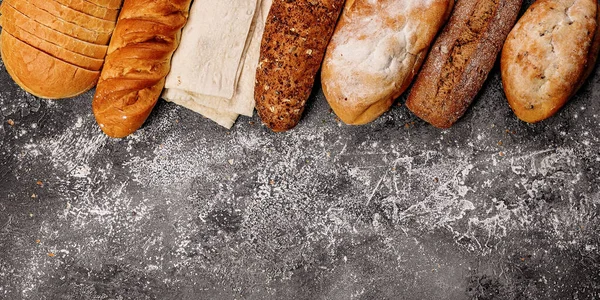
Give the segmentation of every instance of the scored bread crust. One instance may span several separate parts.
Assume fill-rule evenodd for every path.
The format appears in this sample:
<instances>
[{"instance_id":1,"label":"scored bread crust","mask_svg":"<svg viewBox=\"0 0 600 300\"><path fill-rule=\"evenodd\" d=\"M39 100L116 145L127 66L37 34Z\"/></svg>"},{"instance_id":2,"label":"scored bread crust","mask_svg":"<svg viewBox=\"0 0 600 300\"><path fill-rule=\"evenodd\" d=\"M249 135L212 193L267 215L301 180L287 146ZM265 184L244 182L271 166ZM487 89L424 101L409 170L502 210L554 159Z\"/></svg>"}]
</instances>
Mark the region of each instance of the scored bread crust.
<instances>
[{"instance_id":1,"label":"scored bread crust","mask_svg":"<svg viewBox=\"0 0 600 300\"><path fill-rule=\"evenodd\" d=\"M103 7L110 9L120 9L122 4L123 0L84 0L84 1Z\"/></svg>"},{"instance_id":2,"label":"scored bread crust","mask_svg":"<svg viewBox=\"0 0 600 300\"><path fill-rule=\"evenodd\" d=\"M42 39L55 44L61 47L88 57L99 59L103 59L106 53L108 47L105 45L100 45L83 41L57 31L39 23L16 10L11 5L1 5L0 11L5 19L17 25L20 29L28 32Z\"/></svg>"},{"instance_id":3,"label":"scored bread crust","mask_svg":"<svg viewBox=\"0 0 600 300\"><path fill-rule=\"evenodd\" d=\"M117 18L119 13L119 9L110 9L105 7L99 6L93 3L82 0L55 0L58 2L73 9L91 16L102 19L114 22Z\"/></svg>"},{"instance_id":4,"label":"scored bread crust","mask_svg":"<svg viewBox=\"0 0 600 300\"><path fill-rule=\"evenodd\" d=\"M57 59L19 40L3 30L0 36L2 47L0 47L0 53L6 69L16 83L26 91L38 97L50 99L70 98L76 96L85 92L92 88L96 83L100 74L98 71L89 71L67 63Z\"/></svg>"},{"instance_id":5,"label":"scored bread crust","mask_svg":"<svg viewBox=\"0 0 600 300\"><path fill-rule=\"evenodd\" d=\"M26 16L48 27L65 34L84 41L101 45L107 45L111 37L111 33L100 33L64 20L32 5L29 2L20 0L5 0L1 3L4 5L9 5Z\"/></svg>"},{"instance_id":6,"label":"scored bread crust","mask_svg":"<svg viewBox=\"0 0 600 300\"><path fill-rule=\"evenodd\" d=\"M257 111L263 123L276 132L289 130L297 125L301 117L315 81L315 77L323 59L328 42L333 32L343 4L344 0L322 0L300 1L274 0L267 19L261 43L259 64L257 69L254 95Z\"/></svg>"},{"instance_id":7,"label":"scored bread crust","mask_svg":"<svg viewBox=\"0 0 600 300\"><path fill-rule=\"evenodd\" d=\"M68 50L57 45L44 40L23 30L17 26L15 22L11 22L10 18L6 18L2 30L7 32L14 37L27 44L59 59L82 68L94 71L100 70L104 62L104 59L97 59L85 56Z\"/></svg>"},{"instance_id":8,"label":"scored bread crust","mask_svg":"<svg viewBox=\"0 0 600 300\"><path fill-rule=\"evenodd\" d=\"M456 6L448 23L441 34L436 40L410 92L406 105L414 114L438 128L449 128L463 115L483 85L496 60L507 36L515 22L523 0L474 0L472 1L459 1Z\"/></svg>"},{"instance_id":9,"label":"scored bread crust","mask_svg":"<svg viewBox=\"0 0 600 300\"><path fill-rule=\"evenodd\" d=\"M170 62L173 52L178 47L181 30L187 20L191 0L125 0L123 5L119 20L105 60L105 64L93 100L92 107L96 120L100 127L108 136L118 138L125 137L141 127L149 115L156 103L164 86L165 78L170 69ZM150 27L145 31L137 30L137 24L147 24L147 22L155 22L157 26Z\"/></svg>"},{"instance_id":10,"label":"scored bread crust","mask_svg":"<svg viewBox=\"0 0 600 300\"><path fill-rule=\"evenodd\" d=\"M94 17L84 13L77 11L54 0L25 0L30 4L51 14L63 20L100 33L110 33L114 30L115 23L114 21L110 21Z\"/></svg>"},{"instance_id":11,"label":"scored bread crust","mask_svg":"<svg viewBox=\"0 0 600 300\"><path fill-rule=\"evenodd\" d=\"M454 0L407 0L403 1L391 0L370 1L366 0L349 0L346 4L327 50L321 75L324 94L331 107L339 118L347 124L359 125L371 122L390 108L393 103L408 87L417 73L436 34L446 21L453 7Z\"/></svg>"},{"instance_id":12,"label":"scored bread crust","mask_svg":"<svg viewBox=\"0 0 600 300\"><path fill-rule=\"evenodd\" d=\"M593 67L598 52L598 5L595 0L539 0L529 7L510 33L503 48L501 59L501 70L503 86L508 103L518 118L529 123L539 122L555 114L579 88Z\"/></svg>"}]
</instances>

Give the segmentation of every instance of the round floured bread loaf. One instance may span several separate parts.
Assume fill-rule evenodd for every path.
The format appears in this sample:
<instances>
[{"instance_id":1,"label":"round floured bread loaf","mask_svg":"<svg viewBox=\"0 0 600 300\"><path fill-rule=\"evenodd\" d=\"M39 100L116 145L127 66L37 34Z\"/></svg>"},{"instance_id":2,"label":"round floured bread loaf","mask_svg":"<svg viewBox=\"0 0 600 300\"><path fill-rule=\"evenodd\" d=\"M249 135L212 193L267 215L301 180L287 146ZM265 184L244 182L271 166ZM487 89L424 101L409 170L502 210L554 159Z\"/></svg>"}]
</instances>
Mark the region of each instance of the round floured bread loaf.
<instances>
[{"instance_id":1,"label":"round floured bread loaf","mask_svg":"<svg viewBox=\"0 0 600 300\"><path fill-rule=\"evenodd\" d=\"M5 19L11 21L21 29L42 39L58 45L61 47L88 57L99 59L103 59L106 53L108 47L105 45L100 45L83 41L57 31L39 23L14 9L11 5L3 5L0 10L0 11Z\"/></svg>"},{"instance_id":2,"label":"round floured bread loaf","mask_svg":"<svg viewBox=\"0 0 600 300\"><path fill-rule=\"evenodd\" d=\"M101 45L107 45L111 37L111 33L100 33L78 25L69 22L59 18L41 9L40 9L26 1L18 0L3 0L2 6L8 5L12 7L16 10L39 23L60 32L80 40Z\"/></svg>"},{"instance_id":3,"label":"round floured bread loaf","mask_svg":"<svg viewBox=\"0 0 600 300\"><path fill-rule=\"evenodd\" d=\"M0 54L3 60L6 69L16 83L29 93L42 98L54 99L74 97L87 91L95 85L101 72L86 70L62 61L51 56L15 38L3 30L0 36L2 47L0 47Z\"/></svg>"},{"instance_id":4,"label":"round floured bread loaf","mask_svg":"<svg viewBox=\"0 0 600 300\"><path fill-rule=\"evenodd\" d=\"M17 26L15 22L6 16L3 16L4 20L3 28L3 32L6 32L23 42L46 53L66 62L82 68L94 71L99 71L104 63L104 59L98 59L92 58L70 51L50 42L44 40L23 30ZM20 51L17 49L13 49L13 51Z\"/></svg>"},{"instance_id":5,"label":"round floured bread loaf","mask_svg":"<svg viewBox=\"0 0 600 300\"><path fill-rule=\"evenodd\" d=\"M598 5L597 0L539 0L531 6L517 23L509 35L503 49L501 57L501 70L503 86L509 105L519 119L529 123L534 123L545 119L556 113L576 92L594 67L600 43Z\"/></svg>"},{"instance_id":6,"label":"round floured bread loaf","mask_svg":"<svg viewBox=\"0 0 600 300\"><path fill-rule=\"evenodd\" d=\"M406 90L419 69L436 34L446 21L453 7L454 0L431 0L427 1L417 0L381 0L377 1L363 0L350 0L347 1L326 53L322 68L321 80L326 98L333 110L342 121L348 124L358 125L367 123L372 121L388 110L395 100Z\"/></svg>"}]
</instances>

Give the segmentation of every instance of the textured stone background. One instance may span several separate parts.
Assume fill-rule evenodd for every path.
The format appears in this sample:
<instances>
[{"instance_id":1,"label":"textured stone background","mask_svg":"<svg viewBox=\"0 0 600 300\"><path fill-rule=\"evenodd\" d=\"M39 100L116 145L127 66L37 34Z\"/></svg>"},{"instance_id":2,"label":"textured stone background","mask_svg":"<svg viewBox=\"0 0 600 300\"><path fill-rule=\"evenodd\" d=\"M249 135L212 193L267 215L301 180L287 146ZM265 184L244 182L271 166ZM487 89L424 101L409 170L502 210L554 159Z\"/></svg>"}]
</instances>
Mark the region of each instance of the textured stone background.
<instances>
[{"instance_id":1,"label":"textured stone background","mask_svg":"<svg viewBox=\"0 0 600 300\"><path fill-rule=\"evenodd\" d=\"M299 127L287 133L273 134L260 124L259 118L241 118L230 132L199 116L161 100L145 126L131 137L120 140L106 138L96 126L91 110L92 91L69 101L42 101L21 91L0 66L0 299L600 299L600 122L600 74L598 70L559 114L539 124L528 125L515 119L504 98L497 68L465 117L450 130L435 129L414 117L402 106L397 106L372 124L355 128L338 123L317 87Z\"/></svg>"}]
</instances>

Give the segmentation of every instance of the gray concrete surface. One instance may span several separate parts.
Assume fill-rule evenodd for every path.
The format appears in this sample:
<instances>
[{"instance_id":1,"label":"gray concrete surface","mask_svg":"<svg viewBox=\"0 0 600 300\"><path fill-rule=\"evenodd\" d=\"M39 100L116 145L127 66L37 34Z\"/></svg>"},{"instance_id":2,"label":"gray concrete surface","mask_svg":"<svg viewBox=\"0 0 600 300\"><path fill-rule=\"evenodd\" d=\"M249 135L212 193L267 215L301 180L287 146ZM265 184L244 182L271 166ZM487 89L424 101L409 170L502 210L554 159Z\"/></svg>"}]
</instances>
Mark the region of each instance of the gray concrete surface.
<instances>
[{"instance_id":1,"label":"gray concrete surface","mask_svg":"<svg viewBox=\"0 0 600 300\"><path fill-rule=\"evenodd\" d=\"M531 126L516 119L504 99L497 68L469 112L450 130L438 130L417 119L400 104L371 124L356 128L338 123L317 87L299 127L287 133L271 133L255 118L241 118L232 130L225 130L196 114L161 100L144 127L127 139L107 139L96 126L91 110L91 92L70 100L54 101L40 100L21 91L0 66L0 299L600 299L600 101L600 71L596 72L576 96L554 118Z\"/></svg>"}]
</instances>

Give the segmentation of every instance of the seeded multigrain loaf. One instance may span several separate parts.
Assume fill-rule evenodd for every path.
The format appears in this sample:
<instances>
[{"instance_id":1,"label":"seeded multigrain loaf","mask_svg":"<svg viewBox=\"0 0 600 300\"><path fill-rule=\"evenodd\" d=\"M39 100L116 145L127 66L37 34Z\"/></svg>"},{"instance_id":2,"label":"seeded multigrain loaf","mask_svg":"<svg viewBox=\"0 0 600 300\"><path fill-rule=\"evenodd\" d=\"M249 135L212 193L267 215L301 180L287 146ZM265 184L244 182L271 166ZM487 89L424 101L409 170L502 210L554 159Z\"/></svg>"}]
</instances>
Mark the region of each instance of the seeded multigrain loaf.
<instances>
[{"instance_id":1,"label":"seeded multigrain loaf","mask_svg":"<svg viewBox=\"0 0 600 300\"><path fill-rule=\"evenodd\" d=\"M274 131L286 131L296 126L300 119L314 84L315 78L322 61L328 43L333 32L343 4L345 0L274 0L267 19L261 45L259 64L256 75L255 98L257 111L263 122Z\"/></svg>"},{"instance_id":2,"label":"seeded multigrain loaf","mask_svg":"<svg viewBox=\"0 0 600 300\"><path fill-rule=\"evenodd\" d=\"M507 36L515 22L523 0L470 0L458 2L447 25L434 44L430 53L415 83L407 100L406 105L411 111L422 119L437 127L447 128L453 125L466 111L482 86L493 66Z\"/></svg>"},{"instance_id":3,"label":"seeded multigrain loaf","mask_svg":"<svg viewBox=\"0 0 600 300\"><path fill-rule=\"evenodd\" d=\"M600 34L598 28L600 17L597 0L539 0L529 7L529 8L510 33L503 49L501 60L501 71L504 90L509 104L518 118L526 122L533 123L546 119L558 111L578 89L588 76L593 68L600 48Z\"/></svg>"},{"instance_id":4,"label":"seeded multigrain loaf","mask_svg":"<svg viewBox=\"0 0 600 300\"><path fill-rule=\"evenodd\" d=\"M351 0L346 2L344 10L328 48L324 62L321 79L325 96L330 105L340 119L348 124L358 125L370 122L388 110L396 99L405 91L418 71L434 38L447 19L453 7L454 0L377 0Z\"/></svg>"}]
</instances>

